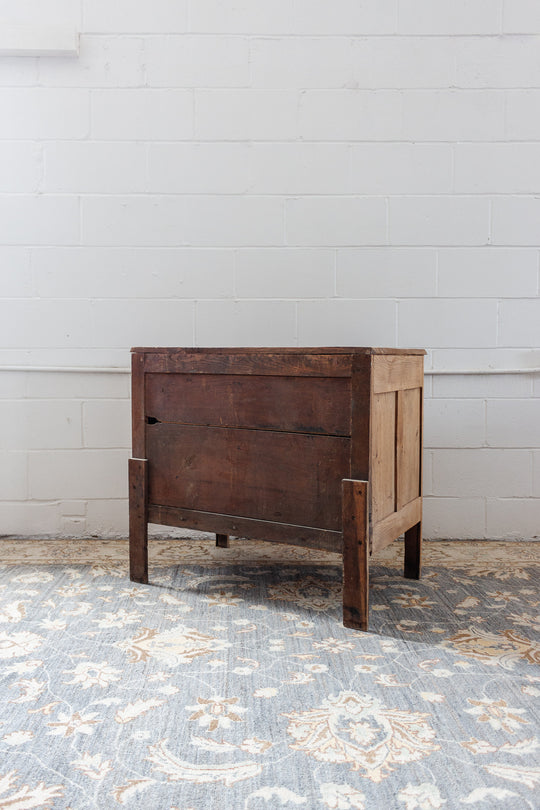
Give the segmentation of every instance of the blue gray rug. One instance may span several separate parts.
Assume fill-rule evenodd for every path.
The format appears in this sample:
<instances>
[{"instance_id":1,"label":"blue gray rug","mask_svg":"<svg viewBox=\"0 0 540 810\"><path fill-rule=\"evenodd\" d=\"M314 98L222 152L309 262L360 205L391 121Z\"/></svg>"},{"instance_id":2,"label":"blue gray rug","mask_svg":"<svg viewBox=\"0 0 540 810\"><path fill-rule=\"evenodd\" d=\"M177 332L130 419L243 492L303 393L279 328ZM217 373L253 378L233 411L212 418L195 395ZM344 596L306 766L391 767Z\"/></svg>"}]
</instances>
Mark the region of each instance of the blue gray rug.
<instances>
[{"instance_id":1,"label":"blue gray rug","mask_svg":"<svg viewBox=\"0 0 540 810\"><path fill-rule=\"evenodd\" d=\"M146 808L150 810L259 810L283 807L328 810L431 810L461 808L514 810L540 807L538 716L540 686L539 545L510 543L427 543L425 572L420 582L402 579L402 546L397 543L374 560L371 575L370 633L350 631L341 626L341 574L337 556L319 552L234 540L230 549L216 549L211 541L151 541L151 586L135 585L127 577L125 542L0 542L0 808L24 810L31 808Z\"/></svg>"}]
</instances>

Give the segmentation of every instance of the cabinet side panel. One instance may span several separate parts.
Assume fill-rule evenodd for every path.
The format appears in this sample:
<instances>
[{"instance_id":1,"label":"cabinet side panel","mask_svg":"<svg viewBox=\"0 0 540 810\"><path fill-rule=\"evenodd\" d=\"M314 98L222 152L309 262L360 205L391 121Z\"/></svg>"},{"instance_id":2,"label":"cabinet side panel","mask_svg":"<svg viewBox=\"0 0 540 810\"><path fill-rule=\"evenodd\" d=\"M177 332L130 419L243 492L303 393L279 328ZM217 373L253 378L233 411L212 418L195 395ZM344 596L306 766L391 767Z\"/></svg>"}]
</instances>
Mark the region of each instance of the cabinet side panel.
<instances>
[{"instance_id":1,"label":"cabinet side panel","mask_svg":"<svg viewBox=\"0 0 540 810\"><path fill-rule=\"evenodd\" d=\"M396 454L396 506L398 510L421 494L420 478L421 458L421 413L422 391L421 387L413 389L402 390L397 393L397 431Z\"/></svg>"},{"instance_id":2,"label":"cabinet side panel","mask_svg":"<svg viewBox=\"0 0 540 810\"><path fill-rule=\"evenodd\" d=\"M396 430L396 392L386 392L372 395L371 434L371 469L372 523L376 523L395 511L395 460Z\"/></svg>"}]
</instances>

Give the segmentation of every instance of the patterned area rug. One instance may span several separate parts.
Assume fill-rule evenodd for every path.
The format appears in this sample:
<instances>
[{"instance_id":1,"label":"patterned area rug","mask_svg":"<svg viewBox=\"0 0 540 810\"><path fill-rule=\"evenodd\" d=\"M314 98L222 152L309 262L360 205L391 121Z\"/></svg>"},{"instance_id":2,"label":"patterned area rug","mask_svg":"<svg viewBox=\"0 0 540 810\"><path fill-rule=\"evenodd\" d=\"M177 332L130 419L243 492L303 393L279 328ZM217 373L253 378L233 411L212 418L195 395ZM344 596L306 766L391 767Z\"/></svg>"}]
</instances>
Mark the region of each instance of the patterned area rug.
<instances>
[{"instance_id":1,"label":"patterned area rug","mask_svg":"<svg viewBox=\"0 0 540 810\"><path fill-rule=\"evenodd\" d=\"M211 540L151 541L151 586L135 585L127 579L127 544L116 541L26 541L0 540L0 808L24 810L31 808L147 808L151 810L256 810L299 807L308 810L423 810L539 808L538 707L540 688L539 545L526 543L425 543L425 570L421 582L402 579L402 545L396 542L372 563L370 633L346 630L341 622L339 558L332 554L238 540L228 549L216 549Z\"/></svg>"}]
</instances>

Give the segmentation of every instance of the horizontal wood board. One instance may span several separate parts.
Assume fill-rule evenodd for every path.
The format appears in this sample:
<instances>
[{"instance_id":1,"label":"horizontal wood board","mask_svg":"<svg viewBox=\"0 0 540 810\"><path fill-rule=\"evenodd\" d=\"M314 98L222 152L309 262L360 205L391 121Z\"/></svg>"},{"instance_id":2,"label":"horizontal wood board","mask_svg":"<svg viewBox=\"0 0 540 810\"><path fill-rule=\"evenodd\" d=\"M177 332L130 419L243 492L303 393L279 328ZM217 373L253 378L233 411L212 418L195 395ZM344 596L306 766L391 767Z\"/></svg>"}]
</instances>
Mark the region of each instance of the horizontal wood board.
<instances>
[{"instance_id":1,"label":"horizontal wood board","mask_svg":"<svg viewBox=\"0 0 540 810\"><path fill-rule=\"evenodd\" d=\"M191 528L212 533L264 540L270 542L290 544L304 547L324 549L336 552L342 552L342 533L338 532L288 524L284 524L228 515L161 506L149 506L149 522L164 525Z\"/></svg>"},{"instance_id":2,"label":"horizontal wood board","mask_svg":"<svg viewBox=\"0 0 540 810\"><path fill-rule=\"evenodd\" d=\"M146 425L146 443L149 466L149 504L161 506L170 506L340 531L341 527L341 480L350 476L350 439L340 437L180 425L167 423Z\"/></svg>"},{"instance_id":3,"label":"horizontal wood board","mask_svg":"<svg viewBox=\"0 0 540 810\"><path fill-rule=\"evenodd\" d=\"M344 436L349 436L351 428L351 384L349 378L313 378L307 377L206 374L163 374L146 373L145 415L160 422L284 431Z\"/></svg>"}]
</instances>

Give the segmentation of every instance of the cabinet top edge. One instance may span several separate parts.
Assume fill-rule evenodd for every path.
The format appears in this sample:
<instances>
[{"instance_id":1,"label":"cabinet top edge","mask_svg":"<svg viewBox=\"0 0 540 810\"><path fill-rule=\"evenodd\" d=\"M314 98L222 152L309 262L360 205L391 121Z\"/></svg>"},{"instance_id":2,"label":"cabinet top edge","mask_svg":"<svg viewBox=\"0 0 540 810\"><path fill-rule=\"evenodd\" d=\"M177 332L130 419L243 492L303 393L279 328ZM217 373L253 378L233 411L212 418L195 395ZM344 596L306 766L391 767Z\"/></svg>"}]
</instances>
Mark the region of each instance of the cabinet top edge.
<instances>
[{"instance_id":1,"label":"cabinet top edge","mask_svg":"<svg viewBox=\"0 0 540 810\"><path fill-rule=\"evenodd\" d=\"M135 347L131 349L131 353L192 354L222 354L226 355L259 354L290 355L414 355L421 356L426 355L426 350L417 348L407 349L374 347L237 347Z\"/></svg>"}]
</instances>

